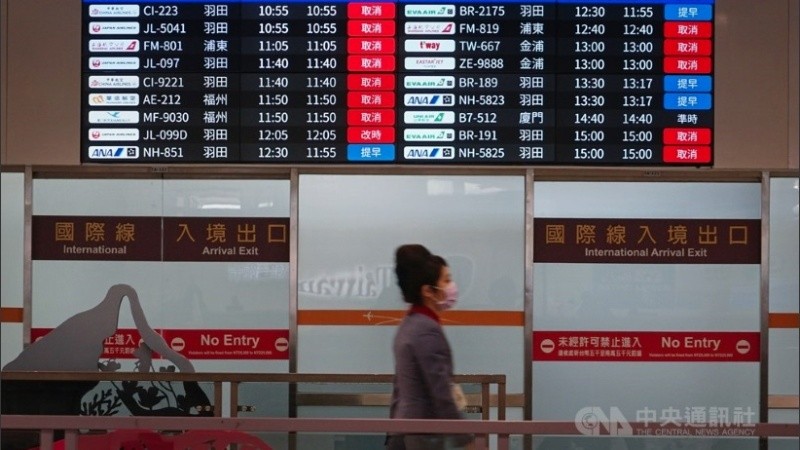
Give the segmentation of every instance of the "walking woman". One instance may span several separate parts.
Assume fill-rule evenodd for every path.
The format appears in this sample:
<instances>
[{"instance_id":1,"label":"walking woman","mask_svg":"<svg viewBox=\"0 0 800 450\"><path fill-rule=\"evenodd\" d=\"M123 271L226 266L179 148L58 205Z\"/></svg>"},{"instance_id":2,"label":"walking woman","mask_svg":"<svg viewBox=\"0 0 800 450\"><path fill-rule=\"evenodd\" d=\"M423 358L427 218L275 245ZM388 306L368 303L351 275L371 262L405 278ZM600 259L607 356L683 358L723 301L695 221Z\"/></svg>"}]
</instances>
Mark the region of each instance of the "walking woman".
<instances>
[{"instance_id":1,"label":"walking woman","mask_svg":"<svg viewBox=\"0 0 800 450\"><path fill-rule=\"evenodd\" d=\"M398 327L393 344L395 368L390 417L405 419L459 419L463 418L453 397L452 388L453 362L450 347L440 323L439 312L456 302L457 288L451 278L450 270L443 258L433 254L424 246L417 244L405 244L395 250L395 271L404 301L410 305L408 312ZM407 435L390 435L387 439L387 450L438 450L463 447L472 441L472 435L411 434Z\"/></svg>"}]
</instances>

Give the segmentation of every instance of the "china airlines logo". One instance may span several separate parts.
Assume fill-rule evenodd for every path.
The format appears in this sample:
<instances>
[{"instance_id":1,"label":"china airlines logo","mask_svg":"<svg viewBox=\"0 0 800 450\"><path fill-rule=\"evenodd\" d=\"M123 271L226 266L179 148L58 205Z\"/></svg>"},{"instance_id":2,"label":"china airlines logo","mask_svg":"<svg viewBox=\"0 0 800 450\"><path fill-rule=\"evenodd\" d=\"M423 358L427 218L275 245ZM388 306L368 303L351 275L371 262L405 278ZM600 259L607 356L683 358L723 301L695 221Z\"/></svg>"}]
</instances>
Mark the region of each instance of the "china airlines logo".
<instances>
[{"instance_id":1,"label":"china airlines logo","mask_svg":"<svg viewBox=\"0 0 800 450\"><path fill-rule=\"evenodd\" d=\"M139 5L89 5L89 17L138 17L140 13Z\"/></svg>"},{"instance_id":2,"label":"china airlines logo","mask_svg":"<svg viewBox=\"0 0 800 450\"><path fill-rule=\"evenodd\" d=\"M139 87L139 77L134 75L135 76L90 76L88 82L88 87L92 89L120 89L129 88L134 89Z\"/></svg>"}]
</instances>

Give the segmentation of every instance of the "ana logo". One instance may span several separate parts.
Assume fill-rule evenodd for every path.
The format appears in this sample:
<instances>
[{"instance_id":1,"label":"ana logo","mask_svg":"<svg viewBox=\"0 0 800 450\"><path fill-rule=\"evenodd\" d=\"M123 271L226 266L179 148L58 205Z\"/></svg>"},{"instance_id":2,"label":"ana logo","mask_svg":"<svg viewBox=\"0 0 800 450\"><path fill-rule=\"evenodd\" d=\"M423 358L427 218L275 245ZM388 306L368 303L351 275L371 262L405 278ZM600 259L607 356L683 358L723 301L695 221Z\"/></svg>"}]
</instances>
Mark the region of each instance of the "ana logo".
<instances>
[{"instance_id":1,"label":"ana logo","mask_svg":"<svg viewBox=\"0 0 800 450\"><path fill-rule=\"evenodd\" d=\"M120 146L116 147L110 146L90 146L88 150L88 155L90 159L137 159L139 156L139 146Z\"/></svg>"},{"instance_id":2,"label":"ana logo","mask_svg":"<svg viewBox=\"0 0 800 450\"><path fill-rule=\"evenodd\" d=\"M455 96L452 94L404 94L404 106L452 106L455 102Z\"/></svg>"},{"instance_id":3,"label":"ana logo","mask_svg":"<svg viewBox=\"0 0 800 450\"><path fill-rule=\"evenodd\" d=\"M417 146L416 146L406 146L404 149L404 159L454 159L455 151L454 147Z\"/></svg>"}]
</instances>

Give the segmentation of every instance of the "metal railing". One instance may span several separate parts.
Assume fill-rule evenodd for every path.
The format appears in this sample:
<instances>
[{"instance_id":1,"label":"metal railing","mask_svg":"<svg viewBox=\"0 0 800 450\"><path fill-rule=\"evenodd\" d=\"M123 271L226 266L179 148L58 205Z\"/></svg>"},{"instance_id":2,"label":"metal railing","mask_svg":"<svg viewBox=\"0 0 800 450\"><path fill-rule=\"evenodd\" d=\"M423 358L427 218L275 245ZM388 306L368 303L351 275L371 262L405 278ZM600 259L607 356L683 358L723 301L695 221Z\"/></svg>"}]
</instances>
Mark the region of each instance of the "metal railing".
<instances>
[{"instance_id":1,"label":"metal railing","mask_svg":"<svg viewBox=\"0 0 800 450\"><path fill-rule=\"evenodd\" d=\"M222 373L211 372L195 373L165 372L109 372L1 371L0 381L120 381L192 382L213 384L213 412L215 417L223 417L223 385L228 384L230 388L229 410L231 418L236 416L243 406L239 402L239 386L244 383L283 383L295 386L302 383L335 384L391 384L393 374L334 374L312 373ZM491 407L497 407L497 420L504 420L506 416L506 375L490 374L456 374L453 381L457 383L480 385L480 394L467 394L468 406L474 412L480 412L482 420L489 420ZM389 396L378 394L309 394L297 393L296 405L305 406L389 406ZM491 385L496 385L496 393L492 393ZM290 417L294 416L293 409L290 404Z\"/></svg>"},{"instance_id":2,"label":"metal railing","mask_svg":"<svg viewBox=\"0 0 800 450\"><path fill-rule=\"evenodd\" d=\"M298 418L291 412L288 417L241 418L236 416L239 410L239 387L244 383L285 383L295 387L303 383L322 384L392 384L392 374L231 373L121 372L0 372L0 381L64 381L134 381L211 383L213 387L213 417L72 416L3 414L0 418L0 429L4 434L8 431L37 431L40 436L40 450L53 449L54 430L64 430L65 450L77 450L82 429L97 432L136 430L222 433L227 431L289 434L289 448L295 449L295 433L366 433L375 434L398 433L459 434L466 430L476 436L475 449L489 448L489 436L496 436L497 450L508 450L510 436L587 436L587 431L574 422L544 421L506 421L506 375L455 375L454 382L480 385L480 393L468 395L468 405L481 414L481 420L421 420L326 418ZM624 438L664 437L669 436L698 439L728 437L750 438L787 437L797 439L800 434L800 424L767 423L703 426L703 434L684 435L692 426L678 423L660 424L633 422L626 425L629 434L623 435L612 426L590 430L599 439L611 435ZM388 394L301 393L294 395L295 406L388 406ZM231 417L223 417L223 387L227 384L230 388L229 411ZM496 420L490 420L490 408L496 408Z\"/></svg>"},{"instance_id":3,"label":"metal railing","mask_svg":"<svg viewBox=\"0 0 800 450\"><path fill-rule=\"evenodd\" d=\"M0 428L5 432L9 430L41 430L40 450L51 450L53 446L53 430L65 430L65 450L77 450L80 429L103 430L164 430L189 432L193 430L277 433L362 433L383 434L387 433L462 434L466 431L478 435L497 435L497 450L508 450L510 435L535 436L586 436L586 430L579 429L575 422L537 421L369 419L297 418L139 417L57 416L38 416L2 415L0 419ZM682 433L675 433L674 437L703 439L724 437L723 439L781 437L798 439L800 424L755 423L744 426L708 426L702 435L687 436ZM630 423L630 435L619 435L613 427L608 430L600 428L594 438L603 439L612 436L628 439L669 436L671 431L681 430L683 425L676 423L665 425L638 423ZM488 444L484 441L477 445L476 449L485 449ZM652 430L661 430L663 435L659 436Z\"/></svg>"}]
</instances>

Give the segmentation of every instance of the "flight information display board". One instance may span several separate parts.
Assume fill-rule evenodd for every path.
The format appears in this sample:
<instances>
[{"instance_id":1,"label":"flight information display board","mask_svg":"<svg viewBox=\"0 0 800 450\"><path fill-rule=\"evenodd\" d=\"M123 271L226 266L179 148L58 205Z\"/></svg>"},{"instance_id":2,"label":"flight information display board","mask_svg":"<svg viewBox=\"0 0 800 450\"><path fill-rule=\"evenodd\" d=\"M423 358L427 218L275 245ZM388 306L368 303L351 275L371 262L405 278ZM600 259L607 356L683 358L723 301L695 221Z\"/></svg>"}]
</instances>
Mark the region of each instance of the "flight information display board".
<instances>
[{"instance_id":1,"label":"flight information display board","mask_svg":"<svg viewBox=\"0 0 800 450\"><path fill-rule=\"evenodd\" d=\"M232 1L141 1L83 2L82 163L446 164L453 165L576 165L709 166L713 164L713 0L487 1L439 1L427 2L358 1L324 2L244 0Z\"/></svg>"}]
</instances>

